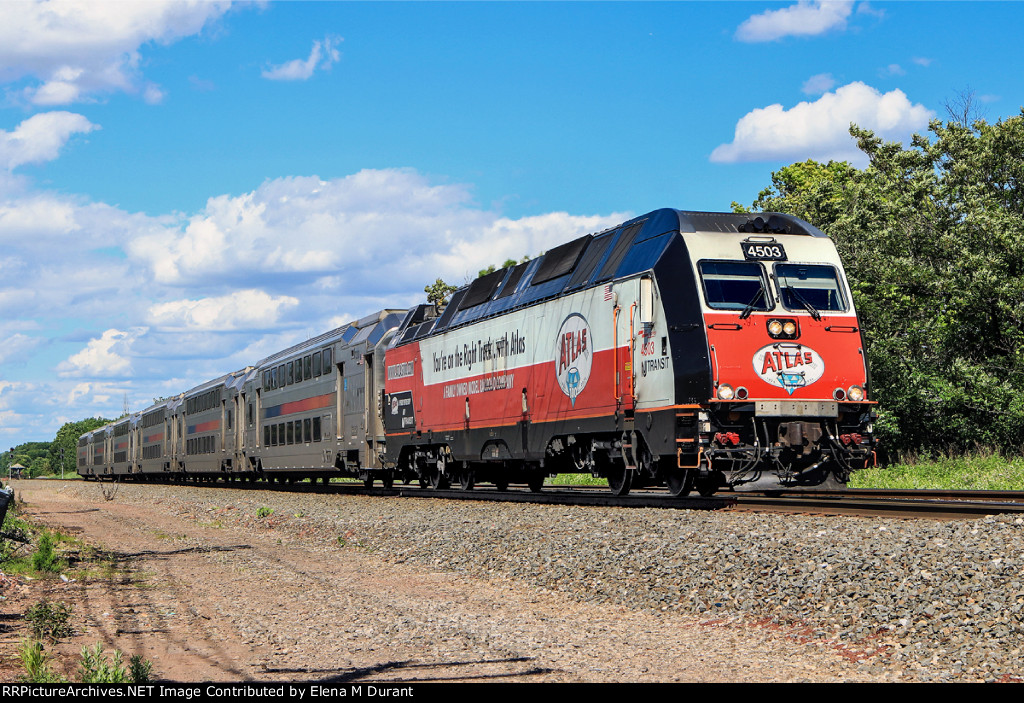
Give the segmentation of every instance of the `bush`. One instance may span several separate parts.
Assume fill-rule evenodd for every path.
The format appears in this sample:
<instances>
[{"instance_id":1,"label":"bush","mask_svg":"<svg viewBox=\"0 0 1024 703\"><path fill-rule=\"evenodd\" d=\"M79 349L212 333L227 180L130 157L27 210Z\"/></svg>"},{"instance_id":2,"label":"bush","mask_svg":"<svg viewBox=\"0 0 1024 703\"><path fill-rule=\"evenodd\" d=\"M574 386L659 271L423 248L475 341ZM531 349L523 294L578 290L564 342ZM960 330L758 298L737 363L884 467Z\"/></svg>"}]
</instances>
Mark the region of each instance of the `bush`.
<instances>
[{"instance_id":1,"label":"bush","mask_svg":"<svg viewBox=\"0 0 1024 703\"><path fill-rule=\"evenodd\" d=\"M97 643L93 648L83 647L79 667L79 680L83 683L131 683L130 675L122 663L123 655L119 650L115 650L112 662L103 652L102 643Z\"/></svg>"},{"instance_id":2,"label":"bush","mask_svg":"<svg viewBox=\"0 0 1024 703\"><path fill-rule=\"evenodd\" d=\"M73 608L65 603L51 604L48 600L44 599L31 607L24 616L25 620L29 622L34 636L37 640L48 639L55 644L59 639L70 635L72 631L69 621Z\"/></svg>"}]
</instances>

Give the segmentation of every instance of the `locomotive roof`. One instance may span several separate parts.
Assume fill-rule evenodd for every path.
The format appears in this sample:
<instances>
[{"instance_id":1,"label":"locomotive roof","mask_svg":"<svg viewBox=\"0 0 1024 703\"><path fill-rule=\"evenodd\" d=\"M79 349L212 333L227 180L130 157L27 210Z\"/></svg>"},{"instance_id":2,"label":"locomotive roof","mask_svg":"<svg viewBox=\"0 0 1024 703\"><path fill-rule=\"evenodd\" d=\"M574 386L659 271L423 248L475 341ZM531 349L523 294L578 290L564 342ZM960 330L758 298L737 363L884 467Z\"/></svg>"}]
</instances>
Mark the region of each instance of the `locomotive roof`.
<instances>
[{"instance_id":1,"label":"locomotive roof","mask_svg":"<svg viewBox=\"0 0 1024 703\"><path fill-rule=\"evenodd\" d=\"M686 211L665 208L648 213L602 231L584 236L558 246L533 260L487 274L454 292L448 305L438 318L426 320L409 312L393 345L397 345L432 335L479 320L566 294L642 272L653 268L677 233L717 233L738 235L744 233L785 234L826 237L821 231L799 218L779 213L729 213Z\"/></svg>"}]
</instances>

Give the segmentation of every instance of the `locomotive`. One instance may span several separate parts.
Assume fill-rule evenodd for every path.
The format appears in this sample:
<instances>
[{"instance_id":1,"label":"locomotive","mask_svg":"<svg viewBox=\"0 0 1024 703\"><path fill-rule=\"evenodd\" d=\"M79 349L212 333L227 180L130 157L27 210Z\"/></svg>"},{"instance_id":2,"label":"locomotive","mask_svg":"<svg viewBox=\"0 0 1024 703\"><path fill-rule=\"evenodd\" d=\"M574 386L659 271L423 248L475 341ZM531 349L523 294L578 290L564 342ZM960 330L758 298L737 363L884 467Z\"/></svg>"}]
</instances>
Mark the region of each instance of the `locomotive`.
<instances>
[{"instance_id":1,"label":"locomotive","mask_svg":"<svg viewBox=\"0 0 1024 703\"><path fill-rule=\"evenodd\" d=\"M634 487L665 485L672 496L718 491L838 488L874 458L874 411L862 332L839 257L832 240L805 221L783 214L708 213L661 209L553 248L538 258L484 275L453 293L447 306L419 305L407 310L385 310L298 345L81 437L78 470L86 477L257 478L286 481L347 476L391 486L395 478L441 489L453 483L468 491L483 481L503 489L515 482L539 491L546 476L583 471L606 479L613 494L624 495Z\"/></svg>"}]
</instances>

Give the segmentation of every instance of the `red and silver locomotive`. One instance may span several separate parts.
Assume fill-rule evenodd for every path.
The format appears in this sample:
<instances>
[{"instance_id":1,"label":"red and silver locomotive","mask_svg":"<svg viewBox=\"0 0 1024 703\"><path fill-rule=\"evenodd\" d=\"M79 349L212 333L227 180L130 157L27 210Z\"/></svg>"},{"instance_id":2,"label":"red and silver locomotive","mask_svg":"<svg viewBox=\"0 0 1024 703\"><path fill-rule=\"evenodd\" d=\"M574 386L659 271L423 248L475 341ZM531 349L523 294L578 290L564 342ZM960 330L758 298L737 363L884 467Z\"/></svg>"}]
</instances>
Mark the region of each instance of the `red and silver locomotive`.
<instances>
[{"instance_id":1,"label":"red and silver locomotive","mask_svg":"<svg viewBox=\"0 0 1024 703\"><path fill-rule=\"evenodd\" d=\"M854 469L863 467L873 454L872 410L862 334L836 248L822 232L793 216L687 212L663 209L557 247L535 260L486 275L456 293L440 315L432 318L426 305L409 312L387 352L384 412L389 464L439 486L455 480L467 489L480 479L502 486L519 479L538 490L545 475L586 471L606 478L615 494L625 494L633 486L665 483L673 495L684 495L694 488L706 495L722 487L769 489L841 486Z\"/></svg>"}]
</instances>

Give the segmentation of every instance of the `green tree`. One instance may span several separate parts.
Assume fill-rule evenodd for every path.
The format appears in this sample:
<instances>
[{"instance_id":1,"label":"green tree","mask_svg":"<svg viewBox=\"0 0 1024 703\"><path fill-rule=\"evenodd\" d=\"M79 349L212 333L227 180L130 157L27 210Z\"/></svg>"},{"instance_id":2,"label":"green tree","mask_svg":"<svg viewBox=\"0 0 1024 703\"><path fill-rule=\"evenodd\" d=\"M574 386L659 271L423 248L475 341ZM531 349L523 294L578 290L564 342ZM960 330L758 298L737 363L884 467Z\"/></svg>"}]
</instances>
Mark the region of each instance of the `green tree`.
<instances>
[{"instance_id":1,"label":"green tree","mask_svg":"<svg viewBox=\"0 0 1024 703\"><path fill-rule=\"evenodd\" d=\"M530 259L530 256L525 256L521 262L518 262L513 259L506 259L500 268L506 268L517 265L518 263L524 263ZM478 277L483 277L500 269L495 264L491 264L487 268L479 270Z\"/></svg>"},{"instance_id":2,"label":"green tree","mask_svg":"<svg viewBox=\"0 0 1024 703\"><path fill-rule=\"evenodd\" d=\"M441 278L437 278L433 284L424 287L424 291L427 295L428 303L441 306L446 304L451 293L458 289L457 287L446 283Z\"/></svg>"},{"instance_id":3,"label":"green tree","mask_svg":"<svg viewBox=\"0 0 1024 703\"><path fill-rule=\"evenodd\" d=\"M819 163L810 161L785 167L772 175L772 186L763 191L749 209L792 213L814 223L833 238L843 257L867 339L874 398L881 403L880 434L890 447L966 450L979 443L1019 453L1024 440L1024 195L1018 187L1024 180L1024 111L1019 115L992 125L978 119L968 126L959 121L930 123L930 136L914 135L909 148L883 141L869 131L851 125L851 133L870 160L866 169L856 169L842 162Z\"/></svg>"}]
</instances>

